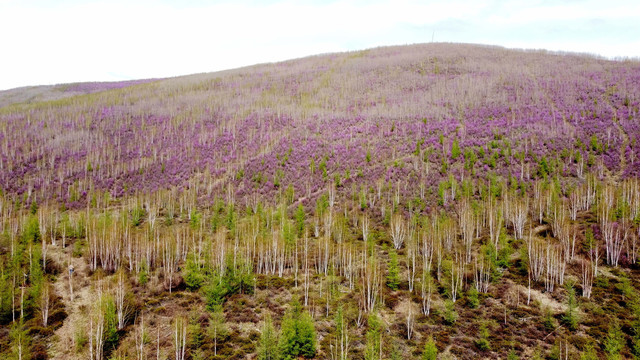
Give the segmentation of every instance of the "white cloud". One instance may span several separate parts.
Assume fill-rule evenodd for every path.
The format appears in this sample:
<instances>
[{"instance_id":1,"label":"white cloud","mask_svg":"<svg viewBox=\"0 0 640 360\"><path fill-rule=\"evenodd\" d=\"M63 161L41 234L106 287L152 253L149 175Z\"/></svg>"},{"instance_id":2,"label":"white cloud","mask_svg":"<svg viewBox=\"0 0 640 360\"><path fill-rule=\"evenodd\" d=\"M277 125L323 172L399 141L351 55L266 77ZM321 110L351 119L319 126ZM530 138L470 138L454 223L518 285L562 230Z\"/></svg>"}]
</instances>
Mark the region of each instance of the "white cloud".
<instances>
[{"instance_id":1,"label":"white cloud","mask_svg":"<svg viewBox=\"0 0 640 360\"><path fill-rule=\"evenodd\" d=\"M509 46L598 53L607 56L640 56L637 38L640 33L640 3L632 1L605 2L599 1L433 1L427 2L406 0L390 1L297 1L193 2L166 1L162 2L92 1L69 0L60 2L0 0L0 89L29 85L82 81L161 77L218 70L327 52L350 50L382 45L428 42L435 31L436 41L479 42Z\"/></svg>"}]
</instances>

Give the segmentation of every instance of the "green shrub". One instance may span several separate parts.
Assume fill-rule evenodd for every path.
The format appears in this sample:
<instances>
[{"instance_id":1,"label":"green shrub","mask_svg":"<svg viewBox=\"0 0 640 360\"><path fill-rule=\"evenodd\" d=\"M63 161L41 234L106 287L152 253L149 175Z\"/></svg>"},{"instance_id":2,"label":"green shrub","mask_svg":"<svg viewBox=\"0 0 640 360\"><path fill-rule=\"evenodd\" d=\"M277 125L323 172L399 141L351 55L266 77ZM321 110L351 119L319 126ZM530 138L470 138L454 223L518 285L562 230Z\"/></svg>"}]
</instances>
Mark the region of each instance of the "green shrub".
<instances>
[{"instance_id":1,"label":"green shrub","mask_svg":"<svg viewBox=\"0 0 640 360\"><path fill-rule=\"evenodd\" d=\"M398 290L399 285L400 281L399 273L398 258L397 253L393 247L389 251L389 259L387 279L387 284L389 288L395 291Z\"/></svg>"},{"instance_id":2,"label":"green shrub","mask_svg":"<svg viewBox=\"0 0 640 360\"><path fill-rule=\"evenodd\" d=\"M435 342L432 337L430 335L426 343L423 351L422 360L437 360L438 350L435 343Z\"/></svg>"},{"instance_id":3,"label":"green shrub","mask_svg":"<svg viewBox=\"0 0 640 360\"><path fill-rule=\"evenodd\" d=\"M148 267L145 261L143 263L138 274L138 283L141 285L145 285L148 281L149 280L148 273Z\"/></svg>"},{"instance_id":4,"label":"green shrub","mask_svg":"<svg viewBox=\"0 0 640 360\"><path fill-rule=\"evenodd\" d=\"M9 332L10 346L10 353L14 359L19 359L21 355L22 359L30 359L31 338L28 333L28 331L24 325L22 321L18 322L14 322Z\"/></svg>"},{"instance_id":5,"label":"green shrub","mask_svg":"<svg viewBox=\"0 0 640 360\"><path fill-rule=\"evenodd\" d=\"M368 330L366 334L365 360L375 360L379 359L381 355L380 352L382 325L381 321L376 314L371 314L368 319Z\"/></svg>"},{"instance_id":6,"label":"green shrub","mask_svg":"<svg viewBox=\"0 0 640 360\"><path fill-rule=\"evenodd\" d=\"M307 312L303 310L299 302L295 299L291 307L287 312L282 322L279 343L279 347L283 360L295 359L301 356L307 358L311 358L315 356L316 350L316 335L313 320Z\"/></svg>"},{"instance_id":7,"label":"green shrub","mask_svg":"<svg viewBox=\"0 0 640 360\"><path fill-rule=\"evenodd\" d=\"M116 348L119 340L119 335L117 329L118 321L117 319L115 302L111 296L103 296L102 301L102 309L104 317L104 348L106 353Z\"/></svg>"},{"instance_id":8,"label":"green shrub","mask_svg":"<svg viewBox=\"0 0 640 360\"><path fill-rule=\"evenodd\" d=\"M132 225L137 227L141 224L143 219L145 215L145 210L140 207L134 207L130 212L130 217Z\"/></svg>"},{"instance_id":9,"label":"green shrub","mask_svg":"<svg viewBox=\"0 0 640 360\"><path fill-rule=\"evenodd\" d=\"M483 351L487 351L491 349L489 339L488 341L489 335L489 331L487 326L485 323L481 323L479 329L479 337L475 342L475 344L478 348L479 349Z\"/></svg>"},{"instance_id":10,"label":"green shrub","mask_svg":"<svg viewBox=\"0 0 640 360\"><path fill-rule=\"evenodd\" d=\"M580 360L598 360L598 356L593 343L588 343L580 356Z\"/></svg>"},{"instance_id":11,"label":"green shrub","mask_svg":"<svg viewBox=\"0 0 640 360\"><path fill-rule=\"evenodd\" d=\"M273 325L273 323L270 315L268 313L265 317L261 332L259 341L258 354L258 360L274 360L279 359L280 355L278 347L278 334Z\"/></svg>"},{"instance_id":12,"label":"green shrub","mask_svg":"<svg viewBox=\"0 0 640 360\"><path fill-rule=\"evenodd\" d=\"M455 160L459 158L461 154L461 150L457 139L454 139L451 146L451 153L452 159L454 159Z\"/></svg>"},{"instance_id":13,"label":"green shrub","mask_svg":"<svg viewBox=\"0 0 640 360\"><path fill-rule=\"evenodd\" d=\"M468 304L470 308L474 309L478 307L480 303L479 298L479 294L475 286L472 286L468 292L467 293L467 304Z\"/></svg>"},{"instance_id":14,"label":"green shrub","mask_svg":"<svg viewBox=\"0 0 640 360\"><path fill-rule=\"evenodd\" d=\"M204 277L201 266L197 262L193 253L188 256L185 270L186 272L184 278L185 284L188 289L193 291L199 289L203 285L204 281Z\"/></svg>"},{"instance_id":15,"label":"green shrub","mask_svg":"<svg viewBox=\"0 0 640 360\"><path fill-rule=\"evenodd\" d=\"M621 354L620 354L625 345L625 340L624 335L618 322L617 319L610 324L607 338L604 341L604 348L607 355L607 359L620 359L622 358Z\"/></svg>"},{"instance_id":16,"label":"green shrub","mask_svg":"<svg viewBox=\"0 0 640 360\"><path fill-rule=\"evenodd\" d=\"M577 328L578 323L577 312L577 302L575 293L575 289L572 283L568 282L566 286L568 294L567 299L567 309L565 314L563 320L568 329L574 332Z\"/></svg>"},{"instance_id":17,"label":"green shrub","mask_svg":"<svg viewBox=\"0 0 640 360\"><path fill-rule=\"evenodd\" d=\"M83 351L85 347L89 340L87 332L84 330L77 330L74 335L75 343L75 349L77 353L79 353Z\"/></svg>"},{"instance_id":18,"label":"green shrub","mask_svg":"<svg viewBox=\"0 0 640 360\"><path fill-rule=\"evenodd\" d=\"M444 319L445 323L449 325L453 325L457 321L458 315L456 311L455 310L455 304L452 300L448 299L447 299L444 304L445 305L444 314Z\"/></svg>"},{"instance_id":19,"label":"green shrub","mask_svg":"<svg viewBox=\"0 0 640 360\"><path fill-rule=\"evenodd\" d=\"M227 328L223 311L221 306L217 306L213 309L207 332L208 336L213 340L214 346L214 354L217 355L218 345L219 342L227 337L229 332Z\"/></svg>"},{"instance_id":20,"label":"green shrub","mask_svg":"<svg viewBox=\"0 0 640 360\"><path fill-rule=\"evenodd\" d=\"M211 274L203 290L205 297L207 309L214 312L216 306L221 305L225 302L227 298L235 294L250 294L253 292L255 283L254 277L250 267L242 258L237 257L235 263L232 256L229 256L226 261L226 266L223 273L215 272Z\"/></svg>"},{"instance_id":21,"label":"green shrub","mask_svg":"<svg viewBox=\"0 0 640 360\"><path fill-rule=\"evenodd\" d=\"M550 308L547 307L543 310L544 312L543 324L546 330L550 331L556 328L556 325L555 320L551 311Z\"/></svg>"}]
</instances>

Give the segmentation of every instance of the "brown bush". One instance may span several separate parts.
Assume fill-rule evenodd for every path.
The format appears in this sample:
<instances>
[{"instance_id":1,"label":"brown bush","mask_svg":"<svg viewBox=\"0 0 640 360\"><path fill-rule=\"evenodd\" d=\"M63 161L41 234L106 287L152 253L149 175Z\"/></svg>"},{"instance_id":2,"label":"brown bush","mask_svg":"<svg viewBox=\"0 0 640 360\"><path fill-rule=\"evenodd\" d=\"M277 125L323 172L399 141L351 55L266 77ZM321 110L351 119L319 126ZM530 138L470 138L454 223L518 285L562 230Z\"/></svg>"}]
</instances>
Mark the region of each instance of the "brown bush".
<instances>
[{"instance_id":1,"label":"brown bush","mask_svg":"<svg viewBox=\"0 0 640 360\"><path fill-rule=\"evenodd\" d=\"M31 360L46 360L48 359L48 355L47 350L45 344L41 343L35 343L31 348Z\"/></svg>"}]
</instances>

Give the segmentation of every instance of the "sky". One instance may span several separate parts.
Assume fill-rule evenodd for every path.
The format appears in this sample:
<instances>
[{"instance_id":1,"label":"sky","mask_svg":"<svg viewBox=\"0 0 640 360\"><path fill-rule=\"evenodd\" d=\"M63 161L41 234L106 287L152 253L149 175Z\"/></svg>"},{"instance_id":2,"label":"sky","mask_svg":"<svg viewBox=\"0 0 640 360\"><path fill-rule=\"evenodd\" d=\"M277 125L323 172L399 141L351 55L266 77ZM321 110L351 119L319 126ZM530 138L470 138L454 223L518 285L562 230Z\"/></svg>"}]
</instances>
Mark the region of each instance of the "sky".
<instances>
[{"instance_id":1,"label":"sky","mask_svg":"<svg viewBox=\"0 0 640 360\"><path fill-rule=\"evenodd\" d=\"M310 0L260 1L255 0L223 1L78 0L0 0L0 90L24 86L90 81L113 81L166 77L215 71L324 53L357 50L379 46L434 42L456 42L498 45L512 48L543 49L597 54L609 58L640 58L640 0L523 0L427 1L405 0L383 1Z\"/></svg>"}]
</instances>

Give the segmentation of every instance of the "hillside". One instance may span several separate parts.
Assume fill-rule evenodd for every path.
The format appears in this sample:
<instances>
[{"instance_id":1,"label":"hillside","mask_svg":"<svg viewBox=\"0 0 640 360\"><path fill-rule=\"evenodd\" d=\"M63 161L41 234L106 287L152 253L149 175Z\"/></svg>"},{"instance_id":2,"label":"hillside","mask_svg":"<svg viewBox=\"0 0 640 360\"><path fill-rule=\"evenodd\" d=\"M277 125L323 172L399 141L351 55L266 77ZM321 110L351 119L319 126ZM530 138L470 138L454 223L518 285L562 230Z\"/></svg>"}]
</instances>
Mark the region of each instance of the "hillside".
<instances>
[{"instance_id":1,"label":"hillside","mask_svg":"<svg viewBox=\"0 0 640 360\"><path fill-rule=\"evenodd\" d=\"M270 358L272 354L335 359L419 358L433 350L441 358L587 358L640 356L640 267L637 262L640 233L640 62L611 61L582 55L513 50L487 46L435 43L329 54L214 73L122 83L90 83L0 91L0 354L44 359L159 358L183 359Z\"/></svg>"},{"instance_id":2,"label":"hillside","mask_svg":"<svg viewBox=\"0 0 640 360\"><path fill-rule=\"evenodd\" d=\"M40 102L57 100L80 95L121 88L137 84L153 81L155 79L148 79L146 80L140 80L116 82L97 82L79 83L56 85L45 85L24 87L0 91L0 108L6 106L17 103L22 104L27 104Z\"/></svg>"}]
</instances>

